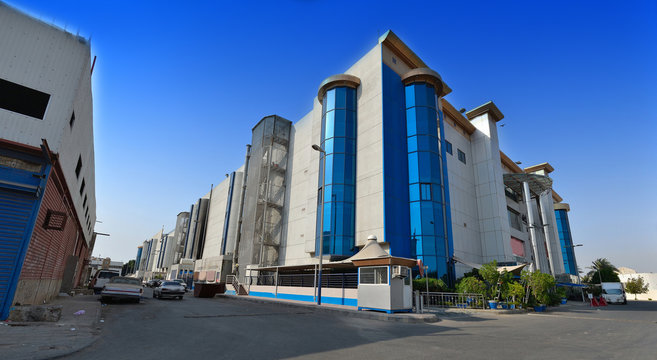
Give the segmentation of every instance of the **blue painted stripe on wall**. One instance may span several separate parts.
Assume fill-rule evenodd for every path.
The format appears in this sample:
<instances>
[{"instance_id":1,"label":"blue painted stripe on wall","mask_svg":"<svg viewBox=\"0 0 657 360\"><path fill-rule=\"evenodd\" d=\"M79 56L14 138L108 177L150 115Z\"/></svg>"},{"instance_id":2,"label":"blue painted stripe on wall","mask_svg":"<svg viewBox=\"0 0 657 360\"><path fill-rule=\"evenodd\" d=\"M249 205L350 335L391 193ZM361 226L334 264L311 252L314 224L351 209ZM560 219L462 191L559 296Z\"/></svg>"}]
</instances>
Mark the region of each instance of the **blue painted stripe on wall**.
<instances>
[{"instance_id":1,"label":"blue painted stripe on wall","mask_svg":"<svg viewBox=\"0 0 657 360\"><path fill-rule=\"evenodd\" d=\"M299 301L310 302L315 302L314 296L310 295L288 294L282 293L278 293L278 297L276 294L268 292L262 292L250 291L249 296L263 297L268 298ZM332 297L322 296L322 302L327 304L342 305L352 306L357 307L357 299L348 298Z\"/></svg>"}]
</instances>

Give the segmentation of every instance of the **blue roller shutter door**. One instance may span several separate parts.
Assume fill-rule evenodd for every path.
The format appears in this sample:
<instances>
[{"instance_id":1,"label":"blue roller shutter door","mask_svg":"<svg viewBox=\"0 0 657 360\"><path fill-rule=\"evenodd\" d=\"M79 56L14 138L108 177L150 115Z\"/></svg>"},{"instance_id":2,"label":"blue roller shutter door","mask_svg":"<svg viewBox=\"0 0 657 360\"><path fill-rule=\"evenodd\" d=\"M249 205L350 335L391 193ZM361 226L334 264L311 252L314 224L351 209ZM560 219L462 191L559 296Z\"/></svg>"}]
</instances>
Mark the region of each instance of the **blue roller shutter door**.
<instances>
[{"instance_id":1,"label":"blue roller shutter door","mask_svg":"<svg viewBox=\"0 0 657 360\"><path fill-rule=\"evenodd\" d=\"M18 279L31 234L39 200L34 194L25 193L0 188L0 311L0 319L7 319L15 291Z\"/></svg>"}]
</instances>

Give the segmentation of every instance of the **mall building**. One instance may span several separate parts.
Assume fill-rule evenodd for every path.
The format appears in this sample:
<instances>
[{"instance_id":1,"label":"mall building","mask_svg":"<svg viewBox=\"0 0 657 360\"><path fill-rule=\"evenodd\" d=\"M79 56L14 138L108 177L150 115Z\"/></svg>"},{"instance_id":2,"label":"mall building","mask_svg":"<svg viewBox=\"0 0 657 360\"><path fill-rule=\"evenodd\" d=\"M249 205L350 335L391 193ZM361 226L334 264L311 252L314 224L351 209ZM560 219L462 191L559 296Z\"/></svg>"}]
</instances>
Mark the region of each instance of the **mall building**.
<instances>
[{"instance_id":1,"label":"mall building","mask_svg":"<svg viewBox=\"0 0 657 360\"><path fill-rule=\"evenodd\" d=\"M183 258L195 261L195 277L200 281L221 281L233 273L241 283L251 278L283 274L312 274L316 269L320 248L328 272L355 272L339 264L357 253L371 235L375 236L383 250L394 257L416 259L427 267L430 276L444 278L449 284L473 268L494 260L505 266L529 263L532 268L557 275L568 273L572 242L564 244L555 211L563 199L554 191L550 174L554 169L548 162L522 169L500 150L496 124L505 117L492 101L468 111L459 111L444 98L453 91L446 81L389 30L379 40L377 45L343 73L317 80L318 92L307 96L314 97L312 111L300 119L291 120L275 115L263 117L253 128L251 144L247 146L244 164L192 205ZM560 219L567 216L566 211L559 213Z\"/></svg>"}]
</instances>

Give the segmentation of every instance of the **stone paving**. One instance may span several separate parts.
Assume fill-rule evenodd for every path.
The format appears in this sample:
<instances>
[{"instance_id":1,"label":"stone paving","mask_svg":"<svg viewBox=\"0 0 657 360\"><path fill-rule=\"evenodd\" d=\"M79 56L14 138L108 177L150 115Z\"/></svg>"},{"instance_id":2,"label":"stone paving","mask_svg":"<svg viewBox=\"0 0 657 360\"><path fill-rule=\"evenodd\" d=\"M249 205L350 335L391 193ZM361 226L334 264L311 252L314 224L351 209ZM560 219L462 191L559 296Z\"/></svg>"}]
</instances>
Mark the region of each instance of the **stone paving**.
<instances>
[{"instance_id":1,"label":"stone paving","mask_svg":"<svg viewBox=\"0 0 657 360\"><path fill-rule=\"evenodd\" d=\"M24 359L49 359L63 356L80 350L92 344L98 337L100 331L102 306L96 295L79 295L74 297L59 297L51 304L56 305L62 305L62 318L57 322L14 322L8 321L0 322L0 358L17 360ZM85 314L73 315L83 310Z\"/></svg>"}]
</instances>

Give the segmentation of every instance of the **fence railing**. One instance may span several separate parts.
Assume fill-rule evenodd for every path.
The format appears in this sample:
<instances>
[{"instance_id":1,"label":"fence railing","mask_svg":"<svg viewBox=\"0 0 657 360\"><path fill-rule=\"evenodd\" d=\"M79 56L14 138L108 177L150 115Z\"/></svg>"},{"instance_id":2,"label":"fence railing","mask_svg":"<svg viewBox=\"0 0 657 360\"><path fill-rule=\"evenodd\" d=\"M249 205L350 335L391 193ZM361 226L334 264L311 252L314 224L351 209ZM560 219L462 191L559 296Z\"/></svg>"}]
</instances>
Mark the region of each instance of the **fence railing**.
<instances>
[{"instance_id":1,"label":"fence railing","mask_svg":"<svg viewBox=\"0 0 657 360\"><path fill-rule=\"evenodd\" d=\"M485 304L483 294L465 293L428 292L421 292L420 295L424 308L434 307L441 308L456 308L485 309Z\"/></svg>"},{"instance_id":2,"label":"fence railing","mask_svg":"<svg viewBox=\"0 0 657 360\"><path fill-rule=\"evenodd\" d=\"M303 287L316 287L316 278L314 274L279 274L277 284L276 283L276 275L260 275L247 277L247 284L253 285L257 285ZM358 288L358 280L357 273L343 273L339 274L322 274L322 288L333 288L356 289Z\"/></svg>"}]
</instances>

